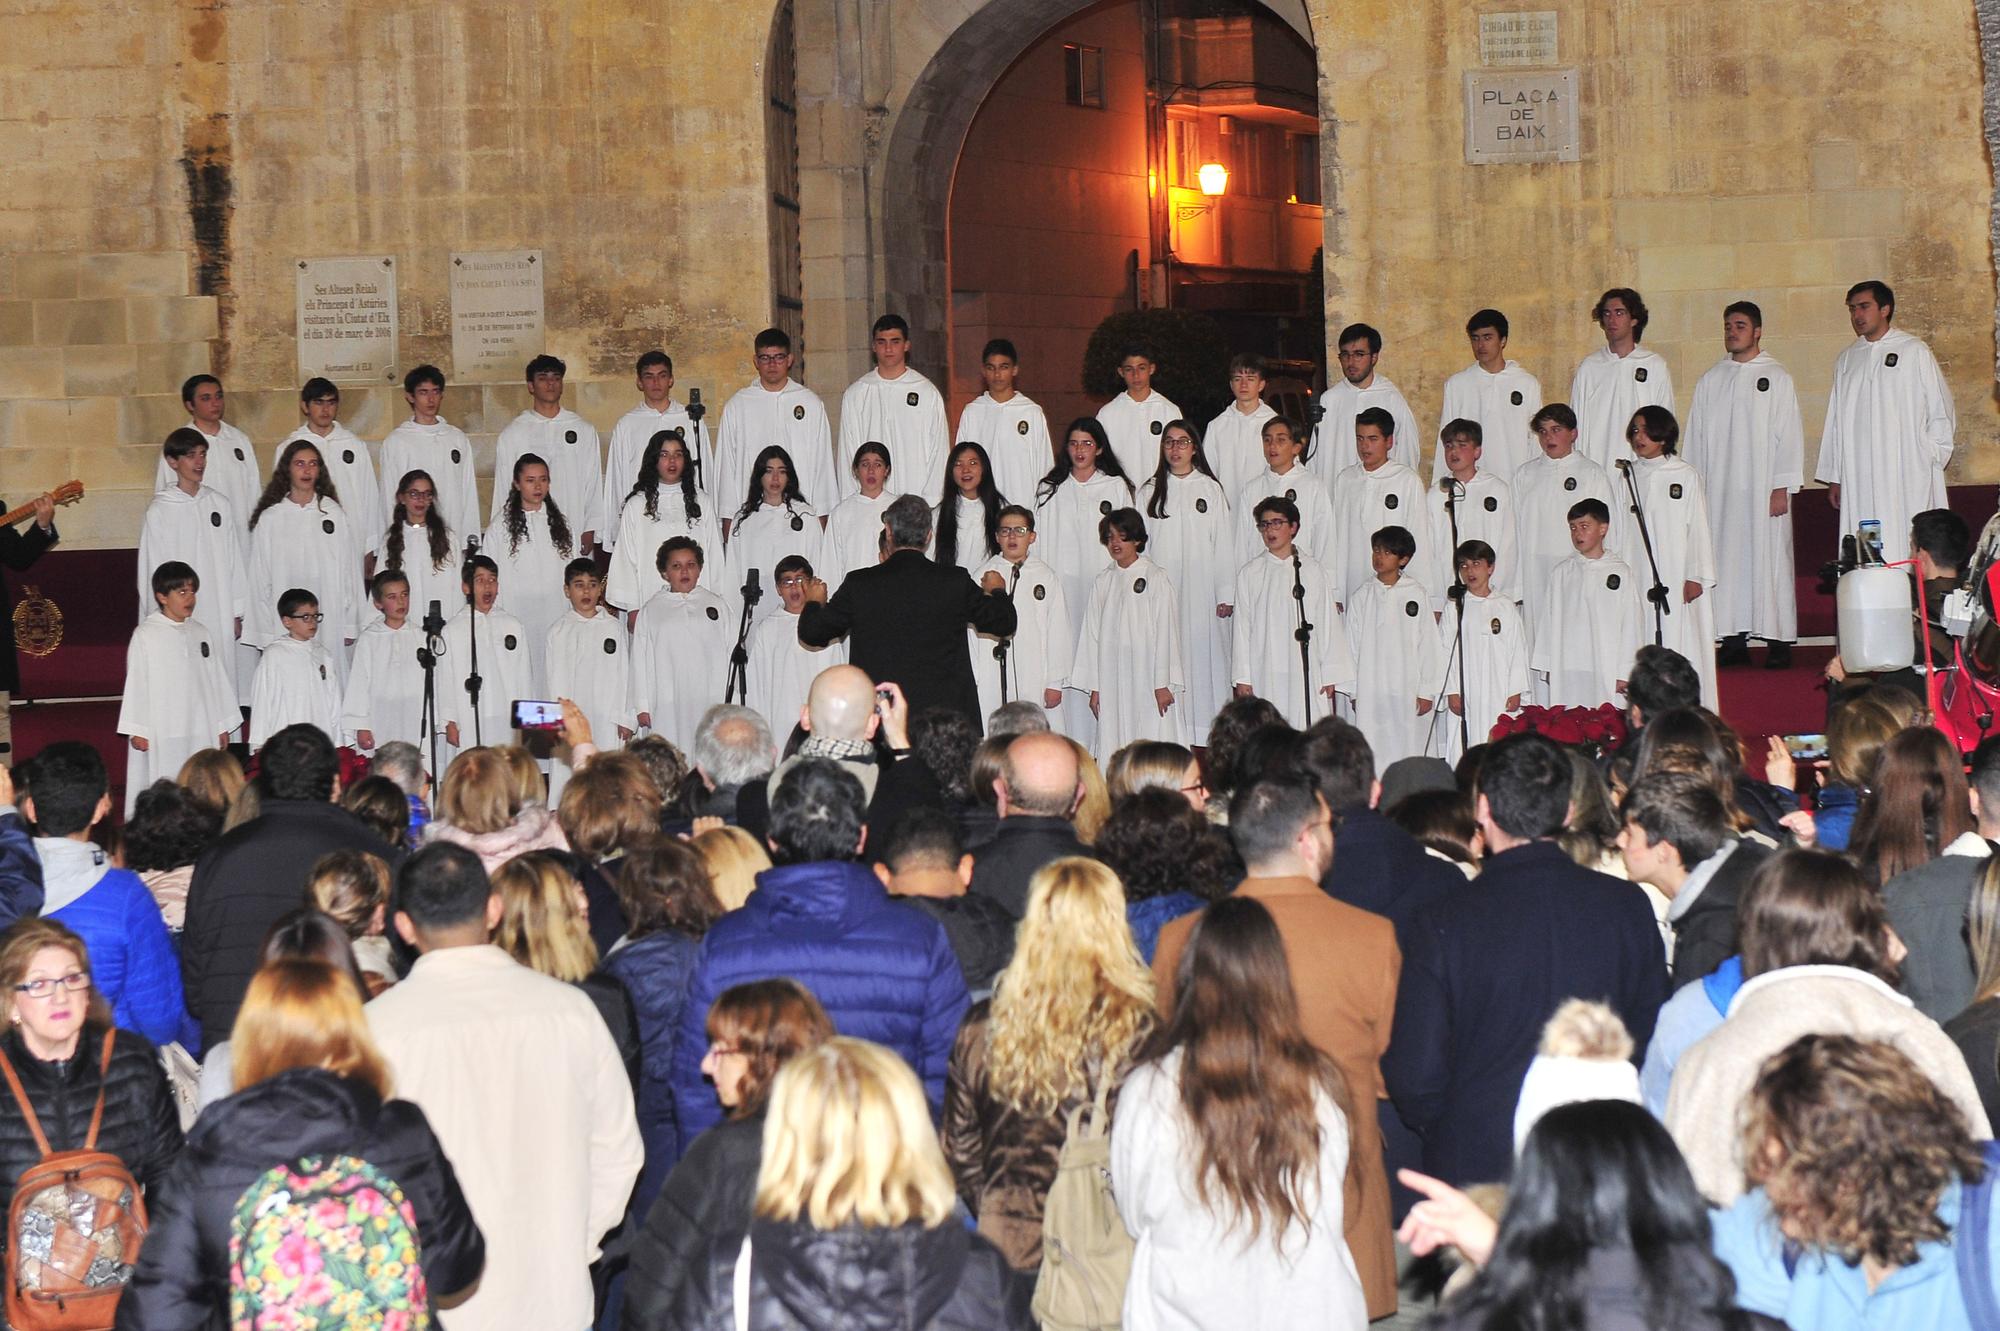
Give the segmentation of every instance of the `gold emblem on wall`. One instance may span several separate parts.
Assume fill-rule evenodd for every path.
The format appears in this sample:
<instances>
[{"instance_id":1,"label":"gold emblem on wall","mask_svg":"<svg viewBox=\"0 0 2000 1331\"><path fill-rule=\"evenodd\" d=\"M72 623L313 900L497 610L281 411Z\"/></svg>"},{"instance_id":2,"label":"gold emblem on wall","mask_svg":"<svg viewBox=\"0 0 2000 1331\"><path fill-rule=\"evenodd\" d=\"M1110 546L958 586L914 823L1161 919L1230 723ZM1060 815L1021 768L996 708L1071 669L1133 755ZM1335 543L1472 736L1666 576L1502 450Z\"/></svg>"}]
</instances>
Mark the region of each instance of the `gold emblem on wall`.
<instances>
[{"instance_id":1,"label":"gold emblem on wall","mask_svg":"<svg viewBox=\"0 0 2000 1331\"><path fill-rule=\"evenodd\" d=\"M61 608L52 600L42 595L34 585L26 585L21 600L13 607L12 622L18 650L28 655L39 658L51 655L63 642L65 624Z\"/></svg>"}]
</instances>

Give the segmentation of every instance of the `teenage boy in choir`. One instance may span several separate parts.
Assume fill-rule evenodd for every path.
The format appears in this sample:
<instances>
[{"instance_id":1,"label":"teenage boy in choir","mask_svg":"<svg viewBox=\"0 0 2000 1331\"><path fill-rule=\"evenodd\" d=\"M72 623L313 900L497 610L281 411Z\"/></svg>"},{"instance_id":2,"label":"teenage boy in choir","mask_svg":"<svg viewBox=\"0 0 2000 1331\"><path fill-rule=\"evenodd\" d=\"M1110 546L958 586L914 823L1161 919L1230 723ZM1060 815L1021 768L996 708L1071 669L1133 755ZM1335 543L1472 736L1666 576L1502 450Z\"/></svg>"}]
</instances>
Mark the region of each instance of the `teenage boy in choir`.
<instances>
[{"instance_id":1,"label":"teenage boy in choir","mask_svg":"<svg viewBox=\"0 0 2000 1331\"><path fill-rule=\"evenodd\" d=\"M139 793L157 779L175 779L183 763L198 750L225 746L242 721L226 655L230 646L195 617L200 581L197 571L185 562L168 560L155 567L148 584L156 610L142 621L130 641L117 732L129 738L125 810L129 817Z\"/></svg>"},{"instance_id":2,"label":"teenage boy in choir","mask_svg":"<svg viewBox=\"0 0 2000 1331\"><path fill-rule=\"evenodd\" d=\"M244 432L223 420L225 396L221 382L211 374L197 374L185 380L180 393L189 415L188 427L199 431L210 446L209 470L203 482L229 499L239 524L247 524L248 515L261 493L265 479L255 455L253 443ZM164 455L156 471L155 490L171 487L176 479Z\"/></svg>"},{"instance_id":3,"label":"teenage boy in choir","mask_svg":"<svg viewBox=\"0 0 2000 1331\"><path fill-rule=\"evenodd\" d=\"M162 457L175 483L158 491L146 509L138 544L138 566L141 571L140 605L151 606L152 572L174 560L192 567L208 591L200 599L197 617L207 628L233 679L235 668L235 644L241 638L247 587L247 514L238 512L227 497L206 483L212 450L208 437L192 426L171 431L162 445Z\"/></svg>"},{"instance_id":4,"label":"teenage boy in choir","mask_svg":"<svg viewBox=\"0 0 2000 1331\"><path fill-rule=\"evenodd\" d=\"M477 490L473 450L465 432L440 417L446 379L437 367L426 364L410 370L404 378L403 389L412 417L395 428L381 443L378 469L383 517L382 525L368 531L367 544L380 540L398 501L394 488L409 471L421 470L429 474L437 491L435 502L447 528L454 533L475 533L484 525L477 519Z\"/></svg>"},{"instance_id":5,"label":"teenage boy in choir","mask_svg":"<svg viewBox=\"0 0 2000 1331\"><path fill-rule=\"evenodd\" d=\"M751 467L763 448L773 444L784 447L797 470L800 489L818 516L825 518L850 489L835 484L829 416L819 395L789 377L795 359L789 335L774 326L757 334L752 348L756 380L733 395L724 408L713 460L715 476L703 479L709 494L715 496L724 536L728 536L736 509L748 491ZM851 448L842 455L853 458Z\"/></svg>"},{"instance_id":6,"label":"teenage boy in choir","mask_svg":"<svg viewBox=\"0 0 2000 1331\"><path fill-rule=\"evenodd\" d=\"M601 605L603 583L591 558L572 560L564 570L564 593L570 607L550 630L545 662L550 698L574 701L589 720L593 736L607 738L615 734L620 746L633 736L636 719L632 698L631 651L621 620ZM558 743L551 762L549 800L557 801L572 772L571 754Z\"/></svg>"},{"instance_id":7,"label":"teenage boy in choir","mask_svg":"<svg viewBox=\"0 0 2000 1331\"><path fill-rule=\"evenodd\" d=\"M1445 682L1444 663L1429 587L1404 574L1416 551L1416 543L1408 529L1393 525L1376 530L1370 538L1372 577L1351 595L1346 607L1346 627L1356 664L1355 720L1382 765L1425 753L1444 718L1432 717Z\"/></svg>"},{"instance_id":8,"label":"teenage boy in choir","mask_svg":"<svg viewBox=\"0 0 2000 1331\"><path fill-rule=\"evenodd\" d=\"M1235 497L1262 469L1262 427L1278 413L1262 399L1267 383L1264 357L1245 352L1231 359L1229 370L1229 387L1233 401L1209 423L1202 438L1202 450L1227 496Z\"/></svg>"},{"instance_id":9,"label":"teenage boy in choir","mask_svg":"<svg viewBox=\"0 0 2000 1331\"><path fill-rule=\"evenodd\" d=\"M424 672L416 654L425 641L420 621L413 621L409 577L398 569L379 572L371 583L371 599L379 615L364 626L356 643L343 705L342 728L360 752L372 753L382 745L401 740L425 749L429 737L423 726ZM440 657L435 689L442 699L448 663Z\"/></svg>"},{"instance_id":10,"label":"teenage boy in choir","mask_svg":"<svg viewBox=\"0 0 2000 1331\"><path fill-rule=\"evenodd\" d=\"M1232 521L1241 522L1240 555L1246 561L1253 561L1268 548L1255 524L1243 521L1241 515L1251 514L1259 502L1273 495L1283 497L1297 509L1298 534L1306 550L1330 569L1336 537L1332 499L1324 483L1302 463L1302 437L1297 421L1275 415L1263 423L1261 437L1265 468L1232 496Z\"/></svg>"},{"instance_id":11,"label":"teenage boy in choir","mask_svg":"<svg viewBox=\"0 0 2000 1331\"><path fill-rule=\"evenodd\" d=\"M1446 665L1446 699L1449 716L1442 721L1431 752L1453 763L1464 753L1458 718L1465 721L1465 737L1473 745L1485 743L1499 717L1516 712L1529 697L1531 647L1519 609L1508 595L1493 588L1496 553L1489 543L1476 539L1462 542L1455 553L1457 576L1464 589L1461 599L1447 602L1439 627ZM1462 683L1457 654L1462 637L1463 655ZM1459 612L1463 608L1463 631L1461 636Z\"/></svg>"},{"instance_id":12,"label":"teenage boy in choir","mask_svg":"<svg viewBox=\"0 0 2000 1331\"><path fill-rule=\"evenodd\" d=\"M690 466L694 462L695 430L685 408L670 396L675 382L673 362L663 350L655 349L642 353L635 365L635 381L642 399L615 424L607 450L599 512L602 516L602 542L608 550L616 545L621 509L638 478L638 470L652 436L663 430L680 430L689 452ZM697 470L696 489L704 499L712 493L710 469L706 465Z\"/></svg>"},{"instance_id":13,"label":"teenage boy in choir","mask_svg":"<svg viewBox=\"0 0 2000 1331\"><path fill-rule=\"evenodd\" d=\"M270 736L290 725L309 722L338 744L342 734L343 696L339 668L317 635L323 618L317 600L306 590L294 588L285 592L278 601L278 615L285 632L264 647L252 684L249 748L254 754Z\"/></svg>"},{"instance_id":14,"label":"teenage boy in choir","mask_svg":"<svg viewBox=\"0 0 2000 1331\"><path fill-rule=\"evenodd\" d=\"M1648 639L1642 628L1643 593L1628 562L1605 547L1610 528L1610 509L1599 499L1578 501L1568 512L1568 527L1574 553L1554 567L1549 584L1550 605L1561 609L1534 626L1533 669L1545 678L1549 705L1593 707L1608 704L1622 707L1628 672L1639 647Z\"/></svg>"},{"instance_id":15,"label":"teenage boy in choir","mask_svg":"<svg viewBox=\"0 0 2000 1331\"><path fill-rule=\"evenodd\" d=\"M314 376L302 387L300 396L302 423L278 444L273 461L282 457L286 445L295 440L307 440L319 451L326 476L362 537L363 548L385 529L389 507L383 503L377 472L366 443L337 420L341 400L338 388L328 379Z\"/></svg>"},{"instance_id":16,"label":"teenage boy in choir","mask_svg":"<svg viewBox=\"0 0 2000 1331\"><path fill-rule=\"evenodd\" d=\"M1314 450L1306 462L1331 488L1338 473L1354 466L1354 457L1347 447L1361 414L1373 408L1387 413L1392 421L1390 437L1393 459L1414 470L1418 463L1419 438L1413 413L1397 385L1376 371L1383 345L1382 335L1370 325L1356 323L1341 330L1337 344L1342 381L1329 387L1320 398L1325 411Z\"/></svg>"},{"instance_id":17,"label":"teenage boy in choir","mask_svg":"<svg viewBox=\"0 0 2000 1331\"><path fill-rule=\"evenodd\" d=\"M1673 415L1663 407L1641 407L1628 422L1627 441L1634 458L1629 473L1643 505L1652 554L1672 612L1659 618L1662 645L1683 655L1695 668L1701 682L1702 704L1712 710L1718 706L1712 600L1707 594L1717 580L1706 493L1699 473L1676 453L1681 433ZM1621 476L1614 479L1614 495L1626 501L1615 506L1610 545L1631 563L1645 593L1654 572ZM1646 638L1653 638L1655 622L1651 604L1643 606L1642 621Z\"/></svg>"},{"instance_id":18,"label":"teenage boy in choir","mask_svg":"<svg viewBox=\"0 0 2000 1331\"><path fill-rule=\"evenodd\" d=\"M1135 343L1122 349L1117 371L1126 388L1097 411L1097 418L1106 431L1113 452L1129 477L1140 478L1149 476L1157 469L1164 426L1183 415L1179 407L1151 387L1158 363L1149 348Z\"/></svg>"},{"instance_id":19,"label":"teenage boy in choir","mask_svg":"<svg viewBox=\"0 0 2000 1331\"><path fill-rule=\"evenodd\" d=\"M1044 409L1016 388L1020 362L1013 342L994 338L982 350L981 373L986 392L965 407L960 417L955 442L976 442L984 445L992 465L994 482L1006 502L1033 504L1037 486L1054 464L1054 451Z\"/></svg>"},{"instance_id":20,"label":"teenage boy in choir","mask_svg":"<svg viewBox=\"0 0 2000 1331\"><path fill-rule=\"evenodd\" d=\"M1481 425L1486 448L1482 466L1503 480L1510 480L1516 468L1535 454L1535 439L1530 422L1543 405L1542 389L1536 377L1505 355L1510 326L1505 314L1491 308L1478 310L1465 326L1475 363L1450 377L1444 385L1442 418L1448 423L1467 418ZM1445 473L1441 448L1433 461L1432 478L1434 482ZM1449 424L1439 430L1441 445L1450 429Z\"/></svg>"},{"instance_id":21,"label":"teenage boy in choir","mask_svg":"<svg viewBox=\"0 0 2000 1331\"><path fill-rule=\"evenodd\" d=\"M1513 575L1513 556L1516 537L1516 520L1512 487L1484 465L1484 430L1477 421L1463 418L1450 421L1441 431L1438 452L1438 478L1429 494L1429 511L1432 536L1442 544L1452 544L1455 521L1456 545L1479 539L1495 551L1493 575L1504 588ZM1442 599L1448 581L1432 590ZM1447 499L1454 501L1448 512Z\"/></svg>"},{"instance_id":22,"label":"teenage boy in choir","mask_svg":"<svg viewBox=\"0 0 2000 1331\"><path fill-rule=\"evenodd\" d=\"M809 581L815 576L811 563L800 555L789 555L776 562L774 576L782 611L763 620L751 631L747 671L748 704L764 716L774 735L788 734L800 722L812 681L823 669L846 662L846 646L843 640L815 649L799 641L798 627Z\"/></svg>"},{"instance_id":23,"label":"teenage boy in choir","mask_svg":"<svg viewBox=\"0 0 2000 1331\"><path fill-rule=\"evenodd\" d=\"M972 661L982 714L989 714L1005 702L1025 699L1051 711L1061 707L1063 689L1069 676L1076 635L1060 577L1051 566L1031 553L1036 537L1034 513L1025 505L1011 504L1000 510L997 536L1001 550L973 573L975 582L994 571L1005 577L1017 615L1017 627L1009 639L978 634L968 625ZM995 653L1005 647L1005 697L1001 690L1001 660Z\"/></svg>"},{"instance_id":24,"label":"teenage boy in choir","mask_svg":"<svg viewBox=\"0 0 2000 1331\"><path fill-rule=\"evenodd\" d=\"M565 362L544 353L530 360L525 371L531 398L530 406L504 428L496 441L494 478L488 519L489 525L498 520L508 495L515 462L524 453L534 453L549 465L550 493L579 537L578 552L591 555L596 537L606 524L599 508L604 484L599 435L591 424L575 412L562 406L566 374Z\"/></svg>"},{"instance_id":25,"label":"teenage boy in choir","mask_svg":"<svg viewBox=\"0 0 2000 1331\"><path fill-rule=\"evenodd\" d=\"M1409 574L1427 588L1437 585L1437 558L1425 504L1425 486L1412 468L1395 460L1396 421L1388 410L1371 406L1356 416L1352 438L1357 465L1348 467L1334 480L1331 497L1337 534L1330 566L1344 601L1374 579L1372 534L1387 525L1400 526L1410 533L1416 547Z\"/></svg>"},{"instance_id":26,"label":"teenage boy in choir","mask_svg":"<svg viewBox=\"0 0 2000 1331\"><path fill-rule=\"evenodd\" d=\"M1520 602L1532 633L1549 611L1548 586L1552 570L1573 551L1565 514L1583 499L1598 499L1609 510L1613 492L1608 472L1577 449L1577 419L1566 403L1545 404L1531 422L1542 453L1518 467L1511 481L1517 517L1516 571L1510 575L1511 591Z\"/></svg>"},{"instance_id":27,"label":"teenage boy in choir","mask_svg":"<svg viewBox=\"0 0 2000 1331\"><path fill-rule=\"evenodd\" d=\"M1579 422L1579 449L1607 470L1618 460L1631 458L1624 432L1633 414L1642 406L1655 405L1672 411L1674 392L1669 365L1663 357L1639 345L1649 320L1649 312L1638 292L1630 288L1613 288L1603 292L1590 313L1604 335L1605 345L1585 358L1574 373L1568 400Z\"/></svg>"},{"instance_id":28,"label":"teenage boy in choir","mask_svg":"<svg viewBox=\"0 0 2000 1331\"><path fill-rule=\"evenodd\" d=\"M875 321L871 331L874 367L851 384L843 395L839 456L851 459L862 444L873 439L886 445L894 459L902 492L928 497L942 493L950 433L943 396L930 380L907 364L911 345L908 324L900 315L885 314ZM806 491L824 517L832 508L834 492ZM849 475L838 476L838 497L844 499L856 491L858 483ZM832 472L832 457L816 459L830 477ZM801 489L809 482L801 463Z\"/></svg>"},{"instance_id":29,"label":"teenage boy in choir","mask_svg":"<svg viewBox=\"0 0 2000 1331\"><path fill-rule=\"evenodd\" d=\"M532 698L530 655L521 622L507 611L495 609L500 587L499 566L486 555L475 555L463 566L461 591L469 600L446 624L437 691L439 719L454 750L513 743L512 702ZM481 682L476 717L466 685L474 667L473 648L477 648L476 665Z\"/></svg>"},{"instance_id":30,"label":"teenage boy in choir","mask_svg":"<svg viewBox=\"0 0 2000 1331\"><path fill-rule=\"evenodd\" d=\"M665 584L641 609L634 628L633 699L639 725L690 751L702 714L723 700L739 622L738 613L716 592L700 583L706 553L694 539L676 536L662 542L655 564Z\"/></svg>"},{"instance_id":31,"label":"teenage boy in choir","mask_svg":"<svg viewBox=\"0 0 2000 1331\"><path fill-rule=\"evenodd\" d=\"M1291 726L1300 729L1334 712L1336 693L1354 695L1355 667L1343 620L1337 609L1334 583L1325 566L1298 542L1301 526L1299 505L1281 495L1271 495L1253 504L1254 529L1260 538L1260 551L1235 574L1235 603L1231 620L1231 676L1236 697L1261 696L1277 707ZM1309 661L1302 658L1297 639L1301 607L1310 630ZM1305 590L1302 602L1293 595L1297 586Z\"/></svg>"}]
</instances>

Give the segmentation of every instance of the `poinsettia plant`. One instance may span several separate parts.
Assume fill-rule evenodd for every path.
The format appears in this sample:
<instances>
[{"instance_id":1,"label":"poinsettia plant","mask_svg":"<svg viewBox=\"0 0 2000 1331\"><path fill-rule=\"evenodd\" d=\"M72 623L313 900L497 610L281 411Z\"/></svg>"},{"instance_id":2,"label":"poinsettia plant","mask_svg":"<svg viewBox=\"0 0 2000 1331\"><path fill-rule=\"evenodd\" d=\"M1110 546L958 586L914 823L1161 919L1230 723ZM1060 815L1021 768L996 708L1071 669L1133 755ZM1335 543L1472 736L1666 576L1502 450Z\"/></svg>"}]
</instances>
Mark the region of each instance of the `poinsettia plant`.
<instances>
[{"instance_id":1,"label":"poinsettia plant","mask_svg":"<svg viewBox=\"0 0 2000 1331\"><path fill-rule=\"evenodd\" d=\"M1502 716L1492 728L1488 739L1498 740L1514 734L1537 733L1563 744L1588 748L1601 753L1617 747L1625 739L1627 732L1625 715L1618 709L1606 703L1595 708L1529 706L1512 715Z\"/></svg>"}]
</instances>

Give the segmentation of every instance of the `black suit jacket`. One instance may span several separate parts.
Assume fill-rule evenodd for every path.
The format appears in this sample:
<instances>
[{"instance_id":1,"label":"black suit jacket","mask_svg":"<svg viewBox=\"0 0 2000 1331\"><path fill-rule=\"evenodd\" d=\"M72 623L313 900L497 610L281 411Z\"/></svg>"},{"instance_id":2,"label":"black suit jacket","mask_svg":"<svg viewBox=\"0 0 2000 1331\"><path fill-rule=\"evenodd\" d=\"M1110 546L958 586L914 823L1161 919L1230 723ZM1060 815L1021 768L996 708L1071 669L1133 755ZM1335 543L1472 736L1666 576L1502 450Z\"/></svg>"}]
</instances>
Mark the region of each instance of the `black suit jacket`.
<instances>
[{"instance_id":1,"label":"black suit jacket","mask_svg":"<svg viewBox=\"0 0 2000 1331\"><path fill-rule=\"evenodd\" d=\"M848 636L850 661L878 682L894 681L901 687L913 714L924 706L943 704L979 722L979 705L965 629L969 623L976 631L1001 637L1013 633L1017 623L1015 608L1004 592L985 593L959 566L941 567L917 550L895 550L884 563L850 573L827 604L807 602L799 619L798 640L816 649L843 635Z\"/></svg>"},{"instance_id":2,"label":"black suit jacket","mask_svg":"<svg viewBox=\"0 0 2000 1331\"><path fill-rule=\"evenodd\" d=\"M24 571L33 565L43 552L56 543L59 538L54 529L46 533L29 521L24 528L0 528L0 564L17 571ZM13 624L11 594L0 583L0 691L17 692L20 685ZM0 502L0 511L4 511L4 502Z\"/></svg>"}]
</instances>

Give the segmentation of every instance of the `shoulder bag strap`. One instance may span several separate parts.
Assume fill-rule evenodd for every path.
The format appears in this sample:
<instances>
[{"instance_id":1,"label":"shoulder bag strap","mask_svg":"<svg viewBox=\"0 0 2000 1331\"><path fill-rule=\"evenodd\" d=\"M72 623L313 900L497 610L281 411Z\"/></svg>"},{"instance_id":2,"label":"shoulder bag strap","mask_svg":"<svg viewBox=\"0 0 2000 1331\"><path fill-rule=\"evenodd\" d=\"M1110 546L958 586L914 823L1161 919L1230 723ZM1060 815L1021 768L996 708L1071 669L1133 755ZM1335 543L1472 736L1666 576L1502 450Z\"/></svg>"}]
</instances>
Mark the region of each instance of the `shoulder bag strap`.
<instances>
[{"instance_id":1,"label":"shoulder bag strap","mask_svg":"<svg viewBox=\"0 0 2000 1331\"><path fill-rule=\"evenodd\" d=\"M1996 1169L2000 1171L2000 1142L1982 1142L1985 1169L1979 1182L1962 1184L1959 1230L1954 1243L1955 1267L1972 1331L2000 1331L2000 1297L1995 1294L1991 1256L1993 1237L1992 1213Z\"/></svg>"},{"instance_id":2,"label":"shoulder bag strap","mask_svg":"<svg viewBox=\"0 0 2000 1331\"><path fill-rule=\"evenodd\" d=\"M1105 1135L1109 1130L1108 1092L1112 1079L1111 1067L1105 1066L1098 1069L1095 1079L1096 1083L1091 1108L1091 1136L1096 1137Z\"/></svg>"},{"instance_id":3,"label":"shoulder bag strap","mask_svg":"<svg viewBox=\"0 0 2000 1331\"><path fill-rule=\"evenodd\" d=\"M84 1147L86 1151L95 1151L104 1113L108 1083L108 1075L113 1053L115 1038L115 1028L106 1028L100 1063L100 1086Z\"/></svg>"},{"instance_id":4,"label":"shoulder bag strap","mask_svg":"<svg viewBox=\"0 0 2000 1331\"><path fill-rule=\"evenodd\" d=\"M22 1112L42 1156L46 1157L53 1152L30 1101L8 1056L0 1049L0 1068L15 1100Z\"/></svg>"}]
</instances>

